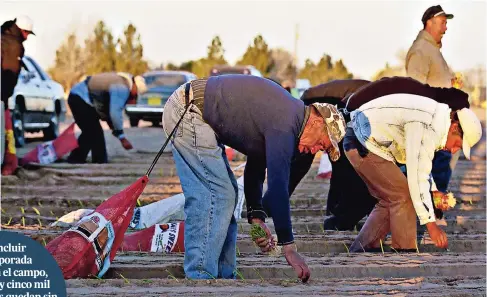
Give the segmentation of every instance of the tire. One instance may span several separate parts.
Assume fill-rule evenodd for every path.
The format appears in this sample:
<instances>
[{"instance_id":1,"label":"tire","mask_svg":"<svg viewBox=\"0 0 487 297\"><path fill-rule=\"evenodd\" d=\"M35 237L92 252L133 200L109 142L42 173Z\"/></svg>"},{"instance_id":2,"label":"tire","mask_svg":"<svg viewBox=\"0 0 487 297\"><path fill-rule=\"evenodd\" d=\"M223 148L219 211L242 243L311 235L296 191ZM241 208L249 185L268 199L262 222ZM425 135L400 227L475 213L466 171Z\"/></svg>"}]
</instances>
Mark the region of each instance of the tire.
<instances>
[{"instance_id":1,"label":"tire","mask_svg":"<svg viewBox=\"0 0 487 297\"><path fill-rule=\"evenodd\" d=\"M135 117L129 117L130 125L132 127L138 127L139 121L139 119Z\"/></svg>"},{"instance_id":2,"label":"tire","mask_svg":"<svg viewBox=\"0 0 487 297\"><path fill-rule=\"evenodd\" d=\"M154 128L155 127L161 127L161 121L157 120L155 120L151 121L151 122Z\"/></svg>"},{"instance_id":3,"label":"tire","mask_svg":"<svg viewBox=\"0 0 487 297\"><path fill-rule=\"evenodd\" d=\"M44 141L48 141L56 139L59 135L59 117L56 115L58 114L53 114L49 123L49 127L43 130Z\"/></svg>"},{"instance_id":4,"label":"tire","mask_svg":"<svg viewBox=\"0 0 487 297\"><path fill-rule=\"evenodd\" d=\"M16 104L14 109L12 112L12 123L14 135L15 142L15 146L18 148L23 147L25 144L24 120L24 114L19 105L17 104Z\"/></svg>"}]
</instances>

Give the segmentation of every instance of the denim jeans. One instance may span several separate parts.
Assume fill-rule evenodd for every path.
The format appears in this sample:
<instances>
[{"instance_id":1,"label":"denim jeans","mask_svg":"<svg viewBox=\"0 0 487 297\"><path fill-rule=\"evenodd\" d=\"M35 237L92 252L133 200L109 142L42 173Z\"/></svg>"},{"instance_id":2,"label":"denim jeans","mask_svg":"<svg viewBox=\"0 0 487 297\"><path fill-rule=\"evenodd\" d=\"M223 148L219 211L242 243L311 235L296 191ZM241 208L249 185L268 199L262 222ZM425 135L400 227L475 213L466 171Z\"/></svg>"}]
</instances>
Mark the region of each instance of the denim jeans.
<instances>
[{"instance_id":1,"label":"denim jeans","mask_svg":"<svg viewBox=\"0 0 487 297\"><path fill-rule=\"evenodd\" d=\"M184 241L185 246L184 269L187 279L236 278L236 254L237 224L233 214L237 201L238 186L225 154L225 148L217 139L215 134L211 127L203 121L201 112L193 105L185 115L172 140L174 159L185 197L184 211L186 216ZM185 84L172 94L165 105L162 121L165 133L169 135L184 111L184 92Z\"/></svg>"}]
</instances>

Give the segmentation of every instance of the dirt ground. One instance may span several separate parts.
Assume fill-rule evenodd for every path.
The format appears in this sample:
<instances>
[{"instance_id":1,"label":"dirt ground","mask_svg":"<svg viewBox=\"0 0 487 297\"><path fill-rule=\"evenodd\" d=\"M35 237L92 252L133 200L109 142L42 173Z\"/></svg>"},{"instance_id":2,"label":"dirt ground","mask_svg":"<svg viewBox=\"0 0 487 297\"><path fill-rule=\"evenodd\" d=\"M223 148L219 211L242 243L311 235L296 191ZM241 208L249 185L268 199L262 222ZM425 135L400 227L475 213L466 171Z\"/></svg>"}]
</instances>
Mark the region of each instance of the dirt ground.
<instances>
[{"instance_id":1,"label":"dirt ground","mask_svg":"<svg viewBox=\"0 0 487 297\"><path fill-rule=\"evenodd\" d=\"M182 267L183 255L139 252L120 252L115 259L105 279L67 280L68 296L297 296L373 296L486 296L486 146L485 139L473 150L472 162L461 157L449 187L457 199L456 208L444 215L450 245L448 251L434 248L427 234L420 237L417 253L397 254L388 247L390 239L386 240L383 253L348 254L348 248L358 231L339 232L324 231L322 225L330 181L316 178L319 157L291 198L292 219L298 247L312 270L312 277L308 284L300 284L284 258L268 257L260 254L250 240L248 223L243 219L239 221L238 250L238 280L186 281ZM15 176L1 177L1 229L24 233L45 245L65 230L58 228L47 228L48 224L67 213L80 208L94 208L104 200L123 189L145 173L164 140L163 130L146 123L137 128L126 128L126 135L135 147L134 151L126 152L109 131L105 130L110 164L101 165L88 164L74 165L61 162L46 166L33 166L21 169ZM143 205L180 193L181 189L170 151L166 151L160 159L140 200ZM32 134L28 146L18 151L20 156L39 144L40 135ZM241 155L237 160L230 163L235 168L244 161ZM485 123L485 109L477 111ZM235 172L238 177L244 173L241 168Z\"/></svg>"}]
</instances>

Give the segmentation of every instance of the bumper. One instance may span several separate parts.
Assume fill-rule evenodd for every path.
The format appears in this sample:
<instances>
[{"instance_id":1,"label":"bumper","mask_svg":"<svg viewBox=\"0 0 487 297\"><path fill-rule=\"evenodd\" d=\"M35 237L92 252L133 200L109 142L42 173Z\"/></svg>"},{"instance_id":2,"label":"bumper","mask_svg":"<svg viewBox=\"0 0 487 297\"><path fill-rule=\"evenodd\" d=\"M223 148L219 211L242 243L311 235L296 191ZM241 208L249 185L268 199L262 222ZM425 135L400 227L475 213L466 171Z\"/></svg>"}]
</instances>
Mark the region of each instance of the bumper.
<instances>
[{"instance_id":1,"label":"bumper","mask_svg":"<svg viewBox=\"0 0 487 297\"><path fill-rule=\"evenodd\" d=\"M141 119L160 119L162 116L164 109L163 107L138 106L136 105L127 105L125 109L126 113L129 117L135 117Z\"/></svg>"}]
</instances>

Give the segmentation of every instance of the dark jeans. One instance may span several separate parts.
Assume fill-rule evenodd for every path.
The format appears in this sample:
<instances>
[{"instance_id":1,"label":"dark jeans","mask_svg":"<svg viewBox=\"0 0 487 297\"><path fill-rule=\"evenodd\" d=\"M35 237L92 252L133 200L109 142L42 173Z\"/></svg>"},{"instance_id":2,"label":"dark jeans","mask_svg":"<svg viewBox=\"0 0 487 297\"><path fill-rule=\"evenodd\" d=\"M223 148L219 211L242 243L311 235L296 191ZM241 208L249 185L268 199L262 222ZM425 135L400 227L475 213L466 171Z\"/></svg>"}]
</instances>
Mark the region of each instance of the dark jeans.
<instances>
[{"instance_id":1,"label":"dark jeans","mask_svg":"<svg viewBox=\"0 0 487 297\"><path fill-rule=\"evenodd\" d=\"M86 163L86 159L89 152L92 151L92 163L108 163L107 154L103 130L100 124L100 119L94 108L88 104L80 97L74 94L70 94L68 98L68 103L76 123L82 132L78 139L79 147L72 152L68 158L68 163Z\"/></svg>"},{"instance_id":2,"label":"dark jeans","mask_svg":"<svg viewBox=\"0 0 487 297\"><path fill-rule=\"evenodd\" d=\"M450 162L453 155L447 151L441 150L436 152L434 156L431 174L432 174L434 181L439 191L443 192L447 192L448 185L452 175L452 170L450 166Z\"/></svg>"}]
</instances>

